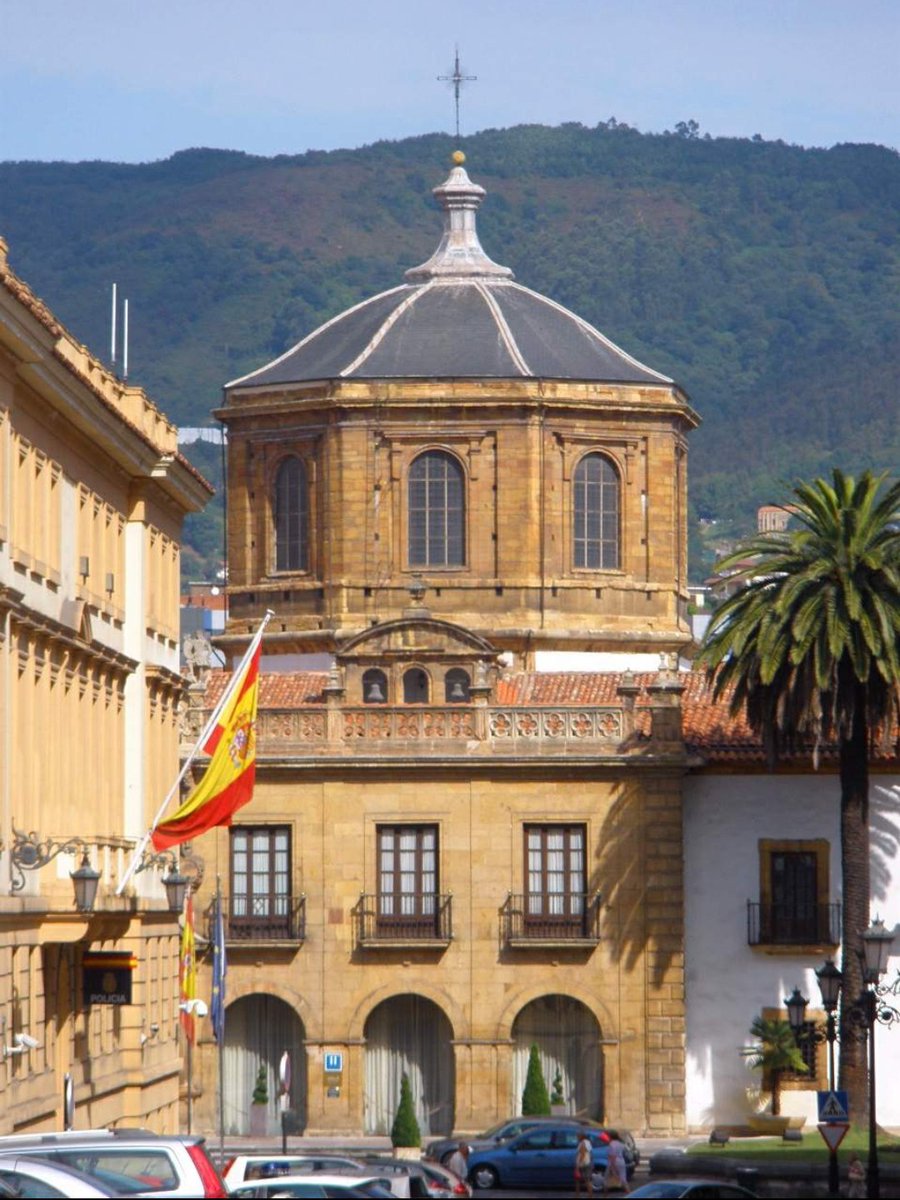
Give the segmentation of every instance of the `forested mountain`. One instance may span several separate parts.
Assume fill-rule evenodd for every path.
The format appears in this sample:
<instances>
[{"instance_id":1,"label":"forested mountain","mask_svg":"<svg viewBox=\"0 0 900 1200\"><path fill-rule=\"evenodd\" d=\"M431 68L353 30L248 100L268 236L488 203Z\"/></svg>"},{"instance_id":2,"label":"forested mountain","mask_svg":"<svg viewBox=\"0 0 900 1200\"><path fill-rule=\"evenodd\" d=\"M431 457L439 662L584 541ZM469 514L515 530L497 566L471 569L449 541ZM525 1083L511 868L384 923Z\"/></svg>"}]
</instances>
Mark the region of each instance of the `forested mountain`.
<instances>
[{"instance_id":1,"label":"forested mountain","mask_svg":"<svg viewBox=\"0 0 900 1200\"><path fill-rule=\"evenodd\" d=\"M785 498L788 482L839 466L853 472L869 466L895 471L900 457L898 319L900 159L895 151L867 144L810 149L769 141L702 137L692 121L666 134L644 134L611 120L597 126L525 127L482 132L465 140L468 173L489 192L478 219L482 243L492 258L513 268L519 281L571 307L636 357L681 382L704 421L691 440L690 469L693 518L715 518L717 536L751 528L758 503ZM0 163L0 232L9 242L11 264L95 353L108 357L111 283L130 301L130 373L180 425L208 424L225 382L271 359L328 317L373 293L401 282L403 270L426 259L436 245L441 219L429 190L447 175L452 139L432 135L351 150L262 158L231 151L185 150L164 161L144 164ZM191 522L192 574L210 567L222 543L205 519ZM692 576L699 579L710 564L693 538Z\"/></svg>"}]
</instances>

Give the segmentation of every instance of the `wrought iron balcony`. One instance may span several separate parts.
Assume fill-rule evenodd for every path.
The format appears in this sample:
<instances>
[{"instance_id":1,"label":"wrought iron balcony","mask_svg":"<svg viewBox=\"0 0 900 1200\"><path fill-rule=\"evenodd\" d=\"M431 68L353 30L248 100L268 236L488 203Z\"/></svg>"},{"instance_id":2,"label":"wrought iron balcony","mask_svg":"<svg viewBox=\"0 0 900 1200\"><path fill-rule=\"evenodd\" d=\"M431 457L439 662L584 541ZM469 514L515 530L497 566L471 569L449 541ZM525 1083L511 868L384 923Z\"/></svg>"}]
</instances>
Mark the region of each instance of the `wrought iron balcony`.
<instances>
[{"instance_id":1,"label":"wrought iron balcony","mask_svg":"<svg viewBox=\"0 0 900 1200\"><path fill-rule=\"evenodd\" d=\"M600 910L602 897L600 893L546 893L522 895L509 894L501 911L502 935L506 945L521 947L542 944L563 945L596 945L600 940Z\"/></svg>"},{"instance_id":2,"label":"wrought iron balcony","mask_svg":"<svg viewBox=\"0 0 900 1200\"><path fill-rule=\"evenodd\" d=\"M223 896L223 907L226 943L252 942L304 942L306 935L306 896L293 897L285 895L273 895L265 898L252 898L244 896ZM208 923L208 937L213 940L212 917L212 905L206 912Z\"/></svg>"},{"instance_id":3,"label":"wrought iron balcony","mask_svg":"<svg viewBox=\"0 0 900 1200\"><path fill-rule=\"evenodd\" d=\"M837 903L819 904L777 904L748 901L747 915L748 929L748 945L753 946L780 946L787 947L810 946L834 946L840 943L841 904Z\"/></svg>"},{"instance_id":4,"label":"wrought iron balcony","mask_svg":"<svg viewBox=\"0 0 900 1200\"><path fill-rule=\"evenodd\" d=\"M361 894L353 913L356 943L364 947L416 944L447 945L452 939L452 894L427 893Z\"/></svg>"}]
</instances>

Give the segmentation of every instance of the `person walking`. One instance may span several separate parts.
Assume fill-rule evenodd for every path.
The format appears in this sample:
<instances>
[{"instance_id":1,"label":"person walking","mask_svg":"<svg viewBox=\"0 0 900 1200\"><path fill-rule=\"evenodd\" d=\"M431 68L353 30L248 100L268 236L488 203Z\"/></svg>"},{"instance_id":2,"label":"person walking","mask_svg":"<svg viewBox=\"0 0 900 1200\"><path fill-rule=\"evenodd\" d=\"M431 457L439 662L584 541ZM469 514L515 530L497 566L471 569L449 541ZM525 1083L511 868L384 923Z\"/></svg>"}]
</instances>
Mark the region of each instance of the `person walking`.
<instances>
[{"instance_id":1,"label":"person walking","mask_svg":"<svg viewBox=\"0 0 900 1200\"><path fill-rule=\"evenodd\" d=\"M627 1194L629 1190L627 1179L627 1169L625 1157L625 1148L616 1130L609 1130L610 1139L607 1151L607 1167L604 1179L604 1194L614 1191Z\"/></svg>"},{"instance_id":2,"label":"person walking","mask_svg":"<svg viewBox=\"0 0 900 1200\"><path fill-rule=\"evenodd\" d=\"M468 1175L468 1165L469 1147L466 1142L460 1142L455 1150L448 1160L446 1164L449 1170L453 1171L462 1181L466 1182Z\"/></svg>"},{"instance_id":3,"label":"person walking","mask_svg":"<svg viewBox=\"0 0 900 1200\"><path fill-rule=\"evenodd\" d=\"M856 1198L866 1197L866 1173L858 1154L854 1152L850 1156L848 1166L848 1180L847 1197Z\"/></svg>"},{"instance_id":4,"label":"person walking","mask_svg":"<svg viewBox=\"0 0 900 1200\"><path fill-rule=\"evenodd\" d=\"M593 1150L587 1131L582 1129L576 1150L574 1176L575 1180L575 1196L583 1195L590 1197L592 1193Z\"/></svg>"}]
</instances>

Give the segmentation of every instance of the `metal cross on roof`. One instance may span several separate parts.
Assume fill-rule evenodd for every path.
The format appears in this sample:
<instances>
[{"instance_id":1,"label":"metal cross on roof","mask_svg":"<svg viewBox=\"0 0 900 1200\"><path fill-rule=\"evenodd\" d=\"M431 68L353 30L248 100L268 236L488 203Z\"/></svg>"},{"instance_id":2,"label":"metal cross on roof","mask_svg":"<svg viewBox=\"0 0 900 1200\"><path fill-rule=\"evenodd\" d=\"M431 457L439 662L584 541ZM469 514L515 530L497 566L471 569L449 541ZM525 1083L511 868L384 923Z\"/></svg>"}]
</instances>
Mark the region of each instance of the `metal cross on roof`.
<instances>
[{"instance_id":1,"label":"metal cross on roof","mask_svg":"<svg viewBox=\"0 0 900 1200\"><path fill-rule=\"evenodd\" d=\"M459 57L458 47L456 47L453 74L436 77L439 81L452 83L454 88L456 124L456 136L458 141L460 136L459 107L461 85L466 82L475 81L478 77L471 75L466 75L462 73Z\"/></svg>"}]
</instances>

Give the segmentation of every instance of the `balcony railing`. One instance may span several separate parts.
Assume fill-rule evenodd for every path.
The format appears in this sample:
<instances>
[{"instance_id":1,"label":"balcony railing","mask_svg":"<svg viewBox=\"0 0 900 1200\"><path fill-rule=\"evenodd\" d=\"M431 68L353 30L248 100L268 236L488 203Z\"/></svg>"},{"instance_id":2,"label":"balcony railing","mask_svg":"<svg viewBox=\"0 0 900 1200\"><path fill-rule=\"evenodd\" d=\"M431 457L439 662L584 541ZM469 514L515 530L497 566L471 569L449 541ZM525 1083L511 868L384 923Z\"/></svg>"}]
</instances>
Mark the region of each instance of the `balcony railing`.
<instances>
[{"instance_id":1,"label":"balcony railing","mask_svg":"<svg viewBox=\"0 0 900 1200\"><path fill-rule=\"evenodd\" d=\"M503 907L501 916L503 940L510 945L524 945L542 943L597 944L600 939L600 915L601 893L547 894L509 895Z\"/></svg>"},{"instance_id":2,"label":"balcony railing","mask_svg":"<svg viewBox=\"0 0 900 1200\"><path fill-rule=\"evenodd\" d=\"M841 905L837 903L788 905L748 901L747 917L748 925L748 944L752 946L836 946L840 940Z\"/></svg>"},{"instance_id":3,"label":"balcony railing","mask_svg":"<svg viewBox=\"0 0 900 1200\"><path fill-rule=\"evenodd\" d=\"M395 943L449 943L452 938L452 896L430 893L381 894L362 894L353 911L356 944L368 946Z\"/></svg>"},{"instance_id":4,"label":"balcony railing","mask_svg":"<svg viewBox=\"0 0 900 1200\"><path fill-rule=\"evenodd\" d=\"M265 912L246 912L250 897L222 897L226 942L264 942L281 941L304 942L306 935L306 895L295 897L275 895L268 898ZM212 917L212 905L206 912L208 923L208 937L213 940Z\"/></svg>"}]
</instances>

